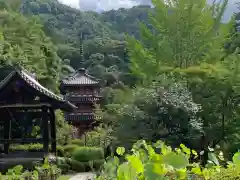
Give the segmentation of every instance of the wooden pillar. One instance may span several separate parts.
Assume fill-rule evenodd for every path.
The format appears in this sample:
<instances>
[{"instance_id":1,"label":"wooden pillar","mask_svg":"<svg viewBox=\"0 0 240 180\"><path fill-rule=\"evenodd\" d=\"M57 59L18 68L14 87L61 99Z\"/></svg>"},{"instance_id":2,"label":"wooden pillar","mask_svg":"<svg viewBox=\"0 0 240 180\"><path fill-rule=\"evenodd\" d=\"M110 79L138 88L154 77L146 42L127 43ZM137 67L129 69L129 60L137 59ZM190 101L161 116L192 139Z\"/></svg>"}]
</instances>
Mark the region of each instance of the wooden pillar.
<instances>
[{"instance_id":1,"label":"wooden pillar","mask_svg":"<svg viewBox=\"0 0 240 180\"><path fill-rule=\"evenodd\" d=\"M48 115L48 107L44 106L43 108L42 106L42 126L43 130L42 133L43 131L42 137L43 135L43 144L44 154L47 155L49 151L49 133L48 118L49 120Z\"/></svg>"},{"instance_id":2,"label":"wooden pillar","mask_svg":"<svg viewBox=\"0 0 240 180\"><path fill-rule=\"evenodd\" d=\"M11 138L11 118L4 118L4 141L5 139L4 146L4 153L7 154L9 153L9 144L10 144L8 140L12 139Z\"/></svg>"},{"instance_id":3,"label":"wooden pillar","mask_svg":"<svg viewBox=\"0 0 240 180\"><path fill-rule=\"evenodd\" d=\"M55 156L57 151L56 138L56 123L55 114L53 109L50 109L50 119L51 135L51 148L53 154L54 152Z\"/></svg>"}]
</instances>

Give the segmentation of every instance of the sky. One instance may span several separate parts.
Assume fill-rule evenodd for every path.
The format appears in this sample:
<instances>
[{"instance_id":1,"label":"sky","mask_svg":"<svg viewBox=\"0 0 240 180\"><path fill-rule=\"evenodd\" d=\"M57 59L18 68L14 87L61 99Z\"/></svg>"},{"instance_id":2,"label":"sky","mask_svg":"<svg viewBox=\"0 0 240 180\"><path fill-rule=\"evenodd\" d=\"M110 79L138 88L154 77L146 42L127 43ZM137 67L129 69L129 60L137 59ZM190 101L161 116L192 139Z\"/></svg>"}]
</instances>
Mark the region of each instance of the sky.
<instances>
[{"instance_id":1,"label":"sky","mask_svg":"<svg viewBox=\"0 0 240 180\"><path fill-rule=\"evenodd\" d=\"M58 0L62 3L78 9L85 10L101 11L105 11L113 9L117 9L122 7L125 8L129 8L137 5L144 4L148 4L152 1L150 0ZM229 19L232 14L233 11L237 11L235 4L235 3L240 0L229 0L229 3L228 8L226 12L225 19ZM211 1L213 0L208 0Z\"/></svg>"}]
</instances>

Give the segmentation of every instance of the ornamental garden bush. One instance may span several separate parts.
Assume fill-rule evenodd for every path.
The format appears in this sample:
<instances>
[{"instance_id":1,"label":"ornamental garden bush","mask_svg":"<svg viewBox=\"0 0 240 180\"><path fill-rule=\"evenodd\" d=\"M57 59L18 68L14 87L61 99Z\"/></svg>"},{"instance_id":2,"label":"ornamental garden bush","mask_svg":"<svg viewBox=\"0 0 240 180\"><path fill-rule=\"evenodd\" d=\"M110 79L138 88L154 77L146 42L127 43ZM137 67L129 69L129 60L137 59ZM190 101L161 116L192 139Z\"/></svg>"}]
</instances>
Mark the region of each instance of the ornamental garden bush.
<instances>
[{"instance_id":1,"label":"ornamental garden bush","mask_svg":"<svg viewBox=\"0 0 240 180\"><path fill-rule=\"evenodd\" d=\"M74 160L70 158L59 158L61 157L57 158L57 163L56 161L57 167L61 169L62 173L66 174L72 171L75 172L85 172L85 168L84 163Z\"/></svg>"},{"instance_id":2,"label":"ornamental garden bush","mask_svg":"<svg viewBox=\"0 0 240 180\"><path fill-rule=\"evenodd\" d=\"M72 157L72 159L79 162L84 165L86 173L87 172L92 171L96 171L100 170L100 169L103 165L105 161L104 156L104 152L103 148L95 147L79 147L73 152Z\"/></svg>"},{"instance_id":3,"label":"ornamental garden bush","mask_svg":"<svg viewBox=\"0 0 240 180\"><path fill-rule=\"evenodd\" d=\"M80 147L79 145L74 144L71 144L63 146L64 152L65 153L64 156L67 157L71 157L73 153L76 149Z\"/></svg>"},{"instance_id":4,"label":"ornamental garden bush","mask_svg":"<svg viewBox=\"0 0 240 180\"><path fill-rule=\"evenodd\" d=\"M173 149L160 141L152 145L148 144L143 140L141 140L134 144L130 152L128 153L125 152L125 148L121 147L117 148L117 154L122 157L126 160L122 161L117 157L115 156L107 158L107 162L104 165L103 169L97 178L97 180L137 180L135 179L144 180L187 180L228 180L233 180L240 179L240 152L236 153L233 157L231 162L225 162L225 161L221 152L217 155L216 153L212 152L208 152L209 157L208 164L204 167L201 166L200 163L190 163L189 160L191 155L195 160L199 156L197 152L188 148L181 143L180 148ZM225 167L221 166L222 161L228 165Z\"/></svg>"},{"instance_id":5,"label":"ornamental garden bush","mask_svg":"<svg viewBox=\"0 0 240 180\"><path fill-rule=\"evenodd\" d=\"M75 139L71 140L71 143L69 144L72 144L80 146L84 146L85 145L84 140L80 139Z\"/></svg>"},{"instance_id":6,"label":"ornamental garden bush","mask_svg":"<svg viewBox=\"0 0 240 180\"><path fill-rule=\"evenodd\" d=\"M100 160L104 159L104 150L102 148L94 147L79 147L75 149L72 155L72 157L75 161L76 160L80 162L87 162L95 160Z\"/></svg>"},{"instance_id":7,"label":"ornamental garden bush","mask_svg":"<svg viewBox=\"0 0 240 180\"><path fill-rule=\"evenodd\" d=\"M15 145L14 144L10 146L10 151L13 152L20 151L35 152L43 151L43 145L39 143L33 143L29 144L25 144Z\"/></svg>"},{"instance_id":8,"label":"ornamental garden bush","mask_svg":"<svg viewBox=\"0 0 240 180\"><path fill-rule=\"evenodd\" d=\"M42 152L43 150L43 144L37 143L32 143L30 144L14 144L10 145L10 152L16 152L20 151L29 152ZM61 156L61 157L65 155L65 146L57 146L57 156ZM51 151L51 146L49 146L49 150Z\"/></svg>"}]
</instances>

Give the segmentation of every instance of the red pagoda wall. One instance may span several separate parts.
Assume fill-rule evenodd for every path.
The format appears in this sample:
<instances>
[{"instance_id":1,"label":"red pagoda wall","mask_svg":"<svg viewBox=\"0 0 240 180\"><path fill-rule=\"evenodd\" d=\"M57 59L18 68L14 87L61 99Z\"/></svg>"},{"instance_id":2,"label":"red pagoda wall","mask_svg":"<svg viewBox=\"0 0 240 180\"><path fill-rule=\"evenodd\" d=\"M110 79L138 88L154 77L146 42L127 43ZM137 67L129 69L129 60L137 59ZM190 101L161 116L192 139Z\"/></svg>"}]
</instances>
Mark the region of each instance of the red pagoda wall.
<instances>
[{"instance_id":1,"label":"red pagoda wall","mask_svg":"<svg viewBox=\"0 0 240 180\"><path fill-rule=\"evenodd\" d=\"M99 103L98 102L84 101L75 101L74 99L74 102L70 100L71 98L75 99L79 97L95 96L99 96L99 88L97 87L81 86L83 87L69 87L65 90L69 93L67 93L67 98L70 98L69 101L77 106L77 108L75 111L75 113L86 113L84 114L90 113L94 113L94 111L95 103ZM93 128L94 126L95 119L92 119L88 120L78 120L70 123L79 130L78 131L79 136L80 136Z\"/></svg>"}]
</instances>

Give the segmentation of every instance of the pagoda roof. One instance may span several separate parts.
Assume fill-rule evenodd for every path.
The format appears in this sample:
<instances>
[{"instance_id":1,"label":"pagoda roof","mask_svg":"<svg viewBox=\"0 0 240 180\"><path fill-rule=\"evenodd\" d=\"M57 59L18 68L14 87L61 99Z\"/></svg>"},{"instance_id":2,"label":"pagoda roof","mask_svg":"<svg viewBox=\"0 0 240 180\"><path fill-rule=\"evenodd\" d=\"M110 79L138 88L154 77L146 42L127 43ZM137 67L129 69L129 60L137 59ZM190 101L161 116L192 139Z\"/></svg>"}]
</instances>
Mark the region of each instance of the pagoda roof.
<instances>
[{"instance_id":1,"label":"pagoda roof","mask_svg":"<svg viewBox=\"0 0 240 180\"><path fill-rule=\"evenodd\" d=\"M35 75L34 75L30 73L26 70L22 68L17 68L19 69L14 69L5 79L0 82L0 93L5 87L9 86L7 85L13 81L11 80L15 80L16 78L17 77L22 80L30 87L34 90L35 90L36 94L39 94L45 97L46 97L50 100L49 103L50 105L54 104L54 108L57 109L61 109L69 111L75 110L76 106L72 104L68 101L63 98L63 96L59 95L57 95L48 89L43 86L35 79Z\"/></svg>"},{"instance_id":2,"label":"pagoda roof","mask_svg":"<svg viewBox=\"0 0 240 180\"><path fill-rule=\"evenodd\" d=\"M64 79L60 82L64 85L72 86L87 85L98 85L99 83L99 81L94 77L88 74L85 69L81 68L80 68L71 75L65 79Z\"/></svg>"}]
</instances>

